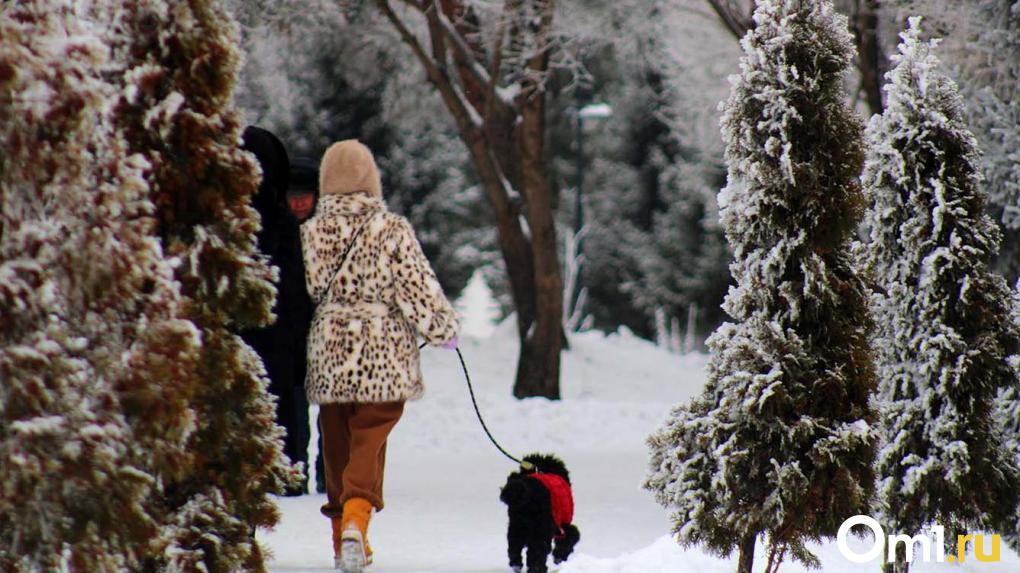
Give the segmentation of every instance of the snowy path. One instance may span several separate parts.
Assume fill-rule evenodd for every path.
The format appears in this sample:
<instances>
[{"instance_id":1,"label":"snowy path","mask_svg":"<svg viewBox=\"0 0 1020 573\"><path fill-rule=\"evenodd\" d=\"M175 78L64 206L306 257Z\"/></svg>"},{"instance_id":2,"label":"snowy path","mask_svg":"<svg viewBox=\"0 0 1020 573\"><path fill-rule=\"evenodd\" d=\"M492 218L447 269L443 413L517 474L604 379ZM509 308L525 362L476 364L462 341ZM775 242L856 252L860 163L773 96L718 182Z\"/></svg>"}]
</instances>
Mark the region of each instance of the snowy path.
<instances>
[{"instance_id":1,"label":"snowy path","mask_svg":"<svg viewBox=\"0 0 1020 573\"><path fill-rule=\"evenodd\" d=\"M388 461L387 508L373 520L371 538L378 555L373 569L380 573L506 573L505 508L498 500L498 489L513 466L494 456L471 459L437 456L424 457L399 455ZM611 557L652 544L668 527L665 513L638 486L644 470L644 457L631 453L566 455L575 473L577 512L575 521L582 526L582 550L597 557ZM265 538L275 554L273 572L329 571L332 562L328 522L317 513L323 496L309 496L304 498L281 500L286 522L274 533Z\"/></svg>"},{"instance_id":2,"label":"snowy path","mask_svg":"<svg viewBox=\"0 0 1020 573\"><path fill-rule=\"evenodd\" d=\"M683 360L630 337L583 336L574 340L575 350L565 355L563 392L566 399L559 404L541 400L514 401L510 391L516 351L511 333L497 332L488 341L465 341L464 352L475 382L480 407L491 429L508 449L520 455L533 451L553 451L565 459L575 482L576 518L583 536L578 550L595 557L611 557L648 546L668 531L667 515L640 486L647 465L644 439L661 421L673 403L686 398L702 386L701 358L696 360L688 375L676 373ZM373 519L371 538L378 555L373 569L380 573L483 573L507 571L505 538L506 514L497 492L515 465L502 457L488 442L476 419L454 354L427 350L423 357L429 389L425 400L411 404L390 440L386 488L387 508ZM260 532L260 537L273 553L272 572L329 571L332 562L328 521L317 512L324 496L280 499L284 520L274 532Z\"/></svg>"},{"instance_id":3,"label":"snowy path","mask_svg":"<svg viewBox=\"0 0 1020 573\"><path fill-rule=\"evenodd\" d=\"M575 485L576 520L583 536L576 552L558 573L732 573L736 562L707 555L698 549L682 550L668 536L668 515L640 485L647 465L646 436L656 429L672 406L698 393L704 382L704 356L678 357L629 336L582 335L573 339L574 348L563 356L563 401L513 400L510 390L516 353L512 333L498 331L487 341L466 340L463 347L475 383L480 407L492 431L511 452L552 451L566 460ZM498 501L498 490L513 467L488 443L475 418L454 354L430 349L422 357L429 392L424 400L410 404L390 441L386 488L387 508L372 520L371 538L378 557L367 573L507 573L504 506ZM332 571L329 522L318 513L324 496L280 499L283 521L274 532L259 532L259 538L272 553L271 573L323 573ZM1000 563L915 564L911 573L1020 573L1020 557L1003 545ZM877 572L878 564L852 564L839 554L834 542L815 547L825 573ZM783 573L804 573L804 568L788 562L782 566ZM760 546L755 571L764 570L764 556Z\"/></svg>"}]
</instances>

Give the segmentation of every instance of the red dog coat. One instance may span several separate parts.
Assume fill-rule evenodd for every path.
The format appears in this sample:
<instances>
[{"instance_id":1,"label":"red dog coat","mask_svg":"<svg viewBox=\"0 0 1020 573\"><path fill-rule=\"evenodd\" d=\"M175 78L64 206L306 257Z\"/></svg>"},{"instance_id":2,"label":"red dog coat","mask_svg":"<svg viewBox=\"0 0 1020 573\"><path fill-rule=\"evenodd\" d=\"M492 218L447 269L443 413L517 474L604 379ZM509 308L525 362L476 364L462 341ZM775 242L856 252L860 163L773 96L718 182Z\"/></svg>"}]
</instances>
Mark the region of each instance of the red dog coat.
<instances>
[{"instance_id":1,"label":"red dog coat","mask_svg":"<svg viewBox=\"0 0 1020 573\"><path fill-rule=\"evenodd\" d=\"M559 528L572 523L574 508L571 486L563 477L549 473L535 473L528 476L539 481L549 491L553 518L555 524ZM557 537L563 535L561 530Z\"/></svg>"}]
</instances>

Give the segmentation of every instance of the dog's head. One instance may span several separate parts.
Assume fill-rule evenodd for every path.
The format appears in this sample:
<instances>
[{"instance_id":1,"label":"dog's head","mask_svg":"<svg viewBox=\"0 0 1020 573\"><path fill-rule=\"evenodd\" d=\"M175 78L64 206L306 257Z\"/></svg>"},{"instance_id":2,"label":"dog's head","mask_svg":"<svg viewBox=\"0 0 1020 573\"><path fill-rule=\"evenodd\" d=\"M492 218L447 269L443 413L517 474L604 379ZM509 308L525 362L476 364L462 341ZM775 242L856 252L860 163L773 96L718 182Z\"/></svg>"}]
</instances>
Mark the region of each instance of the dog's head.
<instances>
[{"instance_id":1,"label":"dog's head","mask_svg":"<svg viewBox=\"0 0 1020 573\"><path fill-rule=\"evenodd\" d=\"M500 500L507 505L511 507L519 506L526 502L530 494L527 482L528 478L520 473L516 472L509 475L505 484L501 489L500 496Z\"/></svg>"},{"instance_id":2,"label":"dog's head","mask_svg":"<svg viewBox=\"0 0 1020 573\"><path fill-rule=\"evenodd\" d=\"M556 456L551 454L532 453L524 456L523 461L527 463L535 470L544 473L554 474L560 476L570 484L570 477L564 462Z\"/></svg>"}]
</instances>

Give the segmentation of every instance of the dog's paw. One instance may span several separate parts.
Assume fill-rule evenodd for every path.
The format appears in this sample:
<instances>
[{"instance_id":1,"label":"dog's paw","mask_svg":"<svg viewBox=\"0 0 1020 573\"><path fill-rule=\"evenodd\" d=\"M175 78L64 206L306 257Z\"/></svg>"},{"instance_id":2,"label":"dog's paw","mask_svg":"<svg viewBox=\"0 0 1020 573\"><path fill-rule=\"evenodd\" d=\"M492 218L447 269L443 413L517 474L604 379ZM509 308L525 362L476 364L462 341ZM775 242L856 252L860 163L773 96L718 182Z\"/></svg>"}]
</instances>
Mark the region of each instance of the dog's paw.
<instances>
[{"instance_id":1,"label":"dog's paw","mask_svg":"<svg viewBox=\"0 0 1020 573\"><path fill-rule=\"evenodd\" d=\"M515 573L522 573L522 566L518 565L513 565L515 566L511 566L511 570Z\"/></svg>"}]
</instances>

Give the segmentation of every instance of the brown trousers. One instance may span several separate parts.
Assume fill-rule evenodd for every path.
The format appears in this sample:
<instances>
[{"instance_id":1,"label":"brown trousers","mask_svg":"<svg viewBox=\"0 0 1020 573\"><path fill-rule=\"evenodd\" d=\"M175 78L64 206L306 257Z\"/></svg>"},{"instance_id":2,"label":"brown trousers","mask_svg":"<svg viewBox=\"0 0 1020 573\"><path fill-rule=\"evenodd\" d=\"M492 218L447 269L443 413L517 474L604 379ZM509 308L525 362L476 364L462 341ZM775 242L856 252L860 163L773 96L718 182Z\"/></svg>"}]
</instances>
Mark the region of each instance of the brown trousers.
<instances>
[{"instance_id":1,"label":"brown trousers","mask_svg":"<svg viewBox=\"0 0 1020 573\"><path fill-rule=\"evenodd\" d=\"M358 403L324 404L320 406L319 417L320 430L323 440L323 455L328 502L320 509L324 515L331 518L341 518L345 500L356 497L368 500L378 510L384 509L383 483L387 437L403 413L404 402L387 402L383 403Z\"/></svg>"}]
</instances>

